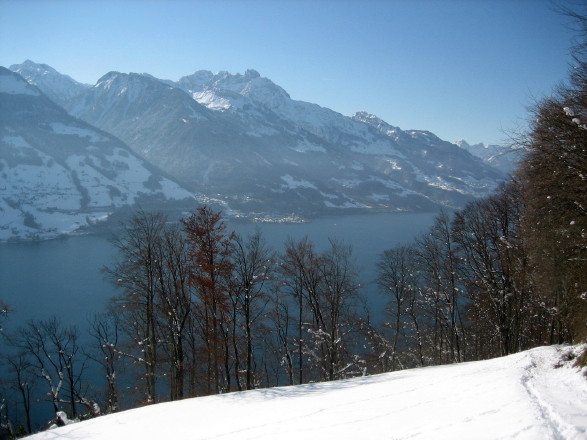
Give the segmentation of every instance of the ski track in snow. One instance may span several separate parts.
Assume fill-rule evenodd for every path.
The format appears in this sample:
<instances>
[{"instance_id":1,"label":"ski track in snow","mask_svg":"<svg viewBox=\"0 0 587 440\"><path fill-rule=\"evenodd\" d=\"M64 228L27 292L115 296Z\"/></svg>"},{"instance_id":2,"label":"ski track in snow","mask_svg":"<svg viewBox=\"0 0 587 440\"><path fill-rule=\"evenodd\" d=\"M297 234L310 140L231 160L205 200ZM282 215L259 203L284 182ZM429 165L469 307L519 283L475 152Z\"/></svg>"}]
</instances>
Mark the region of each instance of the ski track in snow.
<instances>
[{"instance_id":1,"label":"ski track in snow","mask_svg":"<svg viewBox=\"0 0 587 440\"><path fill-rule=\"evenodd\" d=\"M585 346L570 347L545 347L492 360L409 370L339 381L264 389L164 403L118 413L44 432L30 438L37 440L44 439L126 440L144 438L228 440L311 439L514 439L519 440L550 439L577 440L587 438L587 381L584 375L587 369L572 368L572 361L560 362L569 351L577 353Z\"/></svg>"},{"instance_id":2,"label":"ski track in snow","mask_svg":"<svg viewBox=\"0 0 587 440\"><path fill-rule=\"evenodd\" d=\"M587 439L587 427L576 425L572 422L587 414L587 405L585 405L585 390L581 388L575 388L567 381L561 380L560 376L564 376L564 370L559 371L563 366L556 367L540 377L540 373L549 365L538 365L545 363L545 359L539 358L533 362L526 375L522 376L522 382L532 401L541 415L545 424L550 430L553 439ZM566 410L562 414L561 409ZM559 388L558 392L554 391Z\"/></svg>"}]
</instances>

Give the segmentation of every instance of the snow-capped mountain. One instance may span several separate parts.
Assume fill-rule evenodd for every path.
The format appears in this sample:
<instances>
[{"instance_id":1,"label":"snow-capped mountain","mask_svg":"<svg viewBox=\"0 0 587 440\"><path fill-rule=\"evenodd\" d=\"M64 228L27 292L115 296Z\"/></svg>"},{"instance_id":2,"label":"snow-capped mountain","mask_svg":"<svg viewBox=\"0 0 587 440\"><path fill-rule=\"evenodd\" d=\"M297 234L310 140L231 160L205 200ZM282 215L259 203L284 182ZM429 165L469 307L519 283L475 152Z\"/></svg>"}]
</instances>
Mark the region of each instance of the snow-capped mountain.
<instances>
[{"instance_id":1,"label":"snow-capped mountain","mask_svg":"<svg viewBox=\"0 0 587 440\"><path fill-rule=\"evenodd\" d=\"M48 65L35 63L29 60L27 60L21 64L17 64L10 66L10 70L20 75L31 84L36 86L48 97L56 103L62 106L69 100L91 86L87 84L80 83L68 76L60 73Z\"/></svg>"},{"instance_id":2,"label":"snow-capped mountain","mask_svg":"<svg viewBox=\"0 0 587 440\"><path fill-rule=\"evenodd\" d=\"M486 163L502 171L503 173L508 174L512 173L522 158L524 152L499 145L492 145L480 143L471 145L464 140L458 140L455 144L475 156L481 159Z\"/></svg>"},{"instance_id":3,"label":"snow-capped mountain","mask_svg":"<svg viewBox=\"0 0 587 440\"><path fill-rule=\"evenodd\" d=\"M248 70L243 75L201 70L178 81L160 80L148 74L107 73L93 86L74 96L64 105L71 114L120 138L142 157L174 177L192 190L220 196L243 212L299 213L307 216L353 210L418 211L436 209L439 205L460 206L474 198L489 193L503 177L502 173L455 145L424 131L403 131L365 113L349 117L311 103L293 100L286 91L254 70Z\"/></svg>"},{"instance_id":4,"label":"snow-capped mountain","mask_svg":"<svg viewBox=\"0 0 587 440\"><path fill-rule=\"evenodd\" d=\"M193 199L193 194L164 177L132 152L127 146L113 136L71 116L38 89L10 70L0 67L0 194L0 240L36 238L50 238L79 228L105 218L116 209L140 202L146 204L176 200Z\"/></svg>"}]
</instances>

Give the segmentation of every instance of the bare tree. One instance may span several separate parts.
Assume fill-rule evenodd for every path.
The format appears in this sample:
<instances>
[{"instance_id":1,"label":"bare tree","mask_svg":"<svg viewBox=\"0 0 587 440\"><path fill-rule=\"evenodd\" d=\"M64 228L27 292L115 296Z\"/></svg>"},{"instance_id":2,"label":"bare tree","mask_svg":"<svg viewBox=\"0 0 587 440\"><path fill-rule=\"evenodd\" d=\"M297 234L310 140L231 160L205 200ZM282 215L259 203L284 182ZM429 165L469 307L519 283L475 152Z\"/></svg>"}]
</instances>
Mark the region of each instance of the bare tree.
<instances>
[{"instance_id":1,"label":"bare tree","mask_svg":"<svg viewBox=\"0 0 587 440\"><path fill-rule=\"evenodd\" d=\"M297 375L298 385L308 380L305 373L305 354L307 341L306 332L313 324L310 320L315 320L318 302L317 297L320 280L320 273L318 264L318 256L312 243L306 237L298 241L288 239L283 253L280 257L279 266L279 273L281 288L284 291L296 301L297 310L296 323L296 339ZM306 307L311 309L307 312Z\"/></svg>"},{"instance_id":2,"label":"bare tree","mask_svg":"<svg viewBox=\"0 0 587 440\"><path fill-rule=\"evenodd\" d=\"M330 239L330 248L322 254L319 260L320 284L312 299L313 309L317 326L314 330L315 341L320 341L322 356L321 361L323 378L333 380L358 373L353 367L357 367L358 358L353 355L354 339L358 334L356 324L360 307L357 272L352 255L352 247L338 240Z\"/></svg>"},{"instance_id":3,"label":"bare tree","mask_svg":"<svg viewBox=\"0 0 587 440\"><path fill-rule=\"evenodd\" d=\"M277 356L277 362L285 371L288 385L295 385L295 352L298 348L295 333L299 327L295 323L295 313L292 314L291 309L297 307L291 296L283 291L279 287L273 291L271 309L269 315L274 336L274 338L269 339L265 339L265 344L269 346ZM274 382L279 384L279 378ZM280 378L277 372L275 377Z\"/></svg>"},{"instance_id":4,"label":"bare tree","mask_svg":"<svg viewBox=\"0 0 587 440\"><path fill-rule=\"evenodd\" d=\"M226 231L226 226L222 218L221 212L217 212L206 206L202 206L187 218L182 220L187 241L189 245L192 271L190 278L191 286L195 289L198 300L196 307L197 317L206 351L207 363L207 391L218 393L230 390L231 383L229 322L230 318L228 294L234 265L231 258L234 251L233 242L234 235Z\"/></svg>"},{"instance_id":5,"label":"bare tree","mask_svg":"<svg viewBox=\"0 0 587 440\"><path fill-rule=\"evenodd\" d=\"M425 287L422 291L426 307L430 316L433 327L432 332L432 341L435 363L440 364L447 362L458 362L465 359L465 351L463 318L462 314L463 302L462 295L463 289L459 277L459 262L451 229L451 222L449 214L444 210L437 216L429 233L417 240L417 254Z\"/></svg>"},{"instance_id":6,"label":"bare tree","mask_svg":"<svg viewBox=\"0 0 587 440\"><path fill-rule=\"evenodd\" d=\"M78 415L77 406L84 398L81 388L81 380L85 365L85 360L81 358L81 351L78 342L78 332L76 327L64 328L56 317L43 321L29 321L26 326L18 329L12 340L13 345L20 349L41 381L45 383L55 413L61 410L62 402L68 406L68 416L75 419Z\"/></svg>"},{"instance_id":7,"label":"bare tree","mask_svg":"<svg viewBox=\"0 0 587 440\"><path fill-rule=\"evenodd\" d=\"M359 373L361 361L355 351L351 335L358 336L359 311L361 303L358 293L357 273L352 256L352 248L336 240L330 240L330 249L320 254L315 253L314 245L305 237L300 241L287 240L285 251L280 259L280 289L287 297L279 299L275 313L281 324L294 322L297 333L297 374L299 383L311 380L331 380ZM289 333L289 328L282 328L279 332L287 366L291 360L291 351L286 337ZM297 316L290 314L293 304L296 304Z\"/></svg>"},{"instance_id":8,"label":"bare tree","mask_svg":"<svg viewBox=\"0 0 587 440\"><path fill-rule=\"evenodd\" d=\"M119 388L118 384L119 368L119 363L122 357L120 345L121 332L119 318L119 314L105 314L103 315L95 315L90 322L90 336L94 339L95 343L96 354L90 354L89 357L97 363L103 370L106 381L104 396L106 410L104 412L107 414L119 411Z\"/></svg>"},{"instance_id":9,"label":"bare tree","mask_svg":"<svg viewBox=\"0 0 587 440\"><path fill-rule=\"evenodd\" d=\"M513 181L500 187L495 194L483 200L471 203L463 210L456 214L453 224L454 238L461 256L461 266L469 294L470 307L476 309L476 315L471 323L475 330L475 337L483 339L481 343L475 343L476 348L481 348L486 354L478 353L483 357L490 355L505 355L527 348L530 338L527 321L536 313L530 309L532 305L527 259L520 238L520 214L523 206L517 182ZM489 354L488 349L493 341L497 350ZM483 328L487 329L486 333L478 332Z\"/></svg>"},{"instance_id":10,"label":"bare tree","mask_svg":"<svg viewBox=\"0 0 587 440\"><path fill-rule=\"evenodd\" d=\"M233 321L235 328L239 320L244 329L244 336L246 349L245 374L245 386L247 390L254 388L254 330L258 322L262 318L269 299L266 292L267 283L271 278L274 267L275 257L273 252L268 247L259 230L249 236L246 241L239 235L234 236L235 251L233 256L234 266L234 276L232 292L234 299L234 310L239 312L240 317L234 316ZM232 334L235 341L235 350L236 364L239 369L238 352L236 341L236 335Z\"/></svg>"},{"instance_id":11,"label":"bare tree","mask_svg":"<svg viewBox=\"0 0 587 440\"><path fill-rule=\"evenodd\" d=\"M142 365L144 369L143 378L144 403L155 403L157 399L156 392L156 384L158 361L157 287L158 264L157 258L167 217L160 213L148 213L140 211L124 226L122 234L113 241L120 254L120 261L113 267L104 269L108 278L123 291L119 296L113 299L113 310L120 314L122 327L132 343L131 351L125 351L126 355Z\"/></svg>"},{"instance_id":12,"label":"bare tree","mask_svg":"<svg viewBox=\"0 0 587 440\"><path fill-rule=\"evenodd\" d=\"M180 399L184 397L187 359L187 333L195 330L193 320L193 293L190 284L190 279L192 268L187 243L180 229L173 225L164 232L156 251L157 256L156 269L158 304L162 317L160 325L169 364L170 400Z\"/></svg>"},{"instance_id":13,"label":"bare tree","mask_svg":"<svg viewBox=\"0 0 587 440\"><path fill-rule=\"evenodd\" d=\"M18 395L22 406L25 418L26 430L27 433L32 433L32 422L31 415L33 399L33 391L35 384L35 377L33 373L33 366L25 354L17 354L7 358L7 362L9 369L13 376L13 380L11 382L11 386Z\"/></svg>"},{"instance_id":14,"label":"bare tree","mask_svg":"<svg viewBox=\"0 0 587 440\"><path fill-rule=\"evenodd\" d=\"M388 347L391 353L381 353L382 357L389 358L391 371L404 367L398 353L403 350L408 351L409 347L414 346L418 365L422 366L424 361L422 337L420 329L421 309L420 289L416 264L416 252L414 248L409 246L400 246L383 252L377 265L378 269L377 283L385 294L389 296L386 313L392 320L385 325L392 329L392 335L391 342Z\"/></svg>"},{"instance_id":15,"label":"bare tree","mask_svg":"<svg viewBox=\"0 0 587 440\"><path fill-rule=\"evenodd\" d=\"M0 300L0 335L3 331L2 323L7 319L8 315L11 310L9 306L4 302Z\"/></svg>"}]
</instances>

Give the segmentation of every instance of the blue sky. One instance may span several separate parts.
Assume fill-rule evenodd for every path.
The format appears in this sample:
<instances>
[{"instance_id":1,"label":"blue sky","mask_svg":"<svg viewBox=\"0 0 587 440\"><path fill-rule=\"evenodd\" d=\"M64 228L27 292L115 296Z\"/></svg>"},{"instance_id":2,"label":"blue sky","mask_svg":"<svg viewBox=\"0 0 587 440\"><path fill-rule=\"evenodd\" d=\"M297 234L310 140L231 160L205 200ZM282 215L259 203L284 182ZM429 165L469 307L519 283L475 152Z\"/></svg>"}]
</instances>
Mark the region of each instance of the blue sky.
<instances>
[{"instance_id":1,"label":"blue sky","mask_svg":"<svg viewBox=\"0 0 587 440\"><path fill-rule=\"evenodd\" d=\"M507 140L507 132L526 126L527 108L535 98L547 95L566 77L573 34L568 19L554 10L550 1L532 0L295 0L142 1L138 0L0 0L0 65L7 67L27 59L47 64L79 81L93 84L108 71L147 72L157 77L175 80L201 69L238 73L252 67L285 89L292 98L316 103L347 115L363 110L377 115L389 123L404 129L426 129L449 141L463 138L471 142L499 143Z\"/></svg>"}]
</instances>

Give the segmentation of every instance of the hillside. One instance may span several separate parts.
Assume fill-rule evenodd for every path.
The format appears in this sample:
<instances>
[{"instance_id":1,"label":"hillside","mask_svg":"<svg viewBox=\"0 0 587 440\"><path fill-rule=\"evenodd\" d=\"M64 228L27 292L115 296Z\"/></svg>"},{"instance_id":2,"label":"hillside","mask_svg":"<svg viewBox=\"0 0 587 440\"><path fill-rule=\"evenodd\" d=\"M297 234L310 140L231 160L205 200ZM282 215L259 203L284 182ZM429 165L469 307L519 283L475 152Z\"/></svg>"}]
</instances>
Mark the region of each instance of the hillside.
<instances>
[{"instance_id":1,"label":"hillside","mask_svg":"<svg viewBox=\"0 0 587 440\"><path fill-rule=\"evenodd\" d=\"M180 439L408 439L585 439L587 434L587 382L584 371L572 366L574 357L582 347L558 347L540 348L492 360L410 370L340 381L259 390L184 400L131 410L52 430L34 435L31 439L115 439L153 438Z\"/></svg>"}]
</instances>

